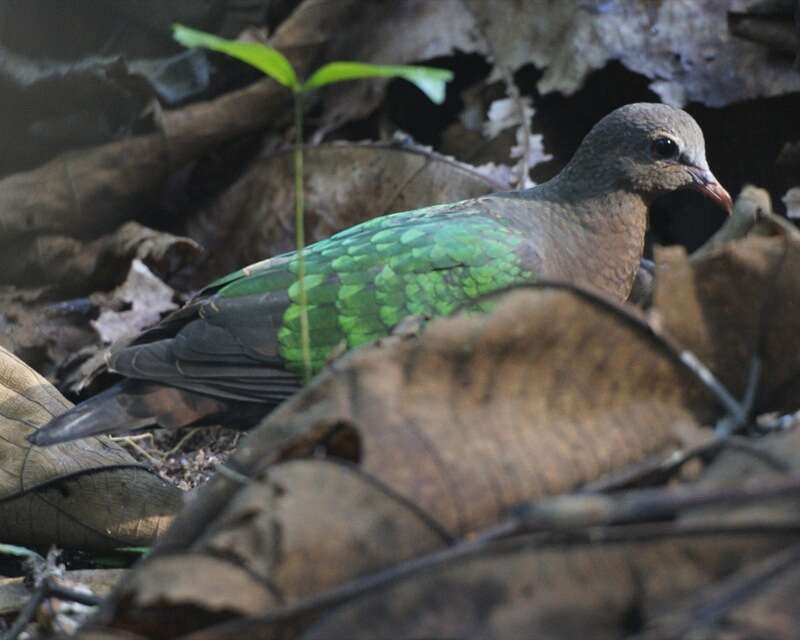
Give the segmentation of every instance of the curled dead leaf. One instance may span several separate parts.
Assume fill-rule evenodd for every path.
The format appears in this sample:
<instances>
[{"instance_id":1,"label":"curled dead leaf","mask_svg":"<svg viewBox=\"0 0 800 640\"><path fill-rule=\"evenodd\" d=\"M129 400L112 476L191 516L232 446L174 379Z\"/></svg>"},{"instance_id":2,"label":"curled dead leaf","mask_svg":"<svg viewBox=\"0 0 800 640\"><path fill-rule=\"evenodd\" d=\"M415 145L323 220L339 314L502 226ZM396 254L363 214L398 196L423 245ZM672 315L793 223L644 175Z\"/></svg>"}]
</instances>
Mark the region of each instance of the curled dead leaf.
<instances>
[{"instance_id":1,"label":"curled dead leaf","mask_svg":"<svg viewBox=\"0 0 800 640\"><path fill-rule=\"evenodd\" d=\"M48 235L36 236L20 241L13 251L0 254L0 271L5 282L13 282L18 286L43 286L64 296L86 295L97 290L105 290L119 284L120 275L125 273L132 258L138 258L160 274L166 276L173 274L202 252L199 246L192 240L153 230L134 222L128 222L113 232L90 242L83 242L73 237Z\"/></svg>"},{"instance_id":2,"label":"curled dead leaf","mask_svg":"<svg viewBox=\"0 0 800 640\"><path fill-rule=\"evenodd\" d=\"M800 187L794 187L789 189L782 199L786 207L787 216L792 219L800 219Z\"/></svg>"},{"instance_id":3,"label":"curled dead leaf","mask_svg":"<svg viewBox=\"0 0 800 640\"><path fill-rule=\"evenodd\" d=\"M774 60L765 47L731 36L728 31L728 12L738 3L713 0L687 1L612 0L600 3L589 3L573 0L554 3L547 0L533 0L499 6L479 0L467 0L466 4L487 40L498 64L514 70L529 62L546 71L538 83L540 93L555 91L568 95L578 91L589 73L602 67L612 60L618 60L629 69L653 80L650 87L665 102L678 106L694 101L717 107L752 98L780 95L800 90L800 77L792 67L791 60Z\"/></svg>"},{"instance_id":4,"label":"curled dead leaf","mask_svg":"<svg viewBox=\"0 0 800 640\"><path fill-rule=\"evenodd\" d=\"M673 524L659 525L658 507L674 492L670 489L637 491L609 496L606 500L619 504L638 498L651 526L642 528L639 522L611 528L575 526L575 510L566 503L586 501L587 496L565 497L562 507L568 522L558 526L556 536L530 535L488 543L483 546L429 562L417 570L386 572L383 582L373 575L370 579L377 588L367 589L354 601L330 613L301 637L305 640L331 640L338 638L490 637L495 638L539 637L558 638L584 637L590 628L592 638L618 638L630 632L628 614L635 609L639 627L654 631L645 638L682 637L728 611L737 620L740 607L732 596L742 597L741 576L751 571L752 564L783 550L797 554L791 527L799 521L796 493L754 502L737 501L723 490L759 485L768 488L770 479L786 482L786 472L777 472L769 461L773 456L785 463L789 472L800 472L800 431L765 439L753 446L764 458L734 450L724 451L699 481L680 490L687 497L720 488L716 498L690 508ZM249 633L273 629L281 620L261 617L238 630ZM755 606L785 606L781 591ZM726 596L717 603L720 608L710 608L705 588ZM724 590L726 578L740 589L734 594ZM786 530L769 531L770 525L788 524ZM349 585L351 594L357 591L357 582ZM749 595L759 594L754 586ZM320 597L320 608L327 606Z\"/></svg>"},{"instance_id":5,"label":"curled dead leaf","mask_svg":"<svg viewBox=\"0 0 800 640\"><path fill-rule=\"evenodd\" d=\"M655 312L657 321L675 340L705 363L737 398L744 398L749 373L757 357L761 368L753 410L757 414L772 411L796 411L800 388L800 336L796 330L800 292L800 234L786 226L768 219L763 226L771 236L754 235L725 245L699 260L690 262L679 249L660 251L655 291Z\"/></svg>"},{"instance_id":6,"label":"curled dead leaf","mask_svg":"<svg viewBox=\"0 0 800 640\"><path fill-rule=\"evenodd\" d=\"M135 461L120 447L107 440L97 438L47 449L31 448L25 436L71 406L49 383L9 352L0 347L0 524L0 539L6 543L45 548L53 545L91 550L107 550L125 546L149 546L164 532L182 502L180 490L168 485Z\"/></svg>"},{"instance_id":7,"label":"curled dead leaf","mask_svg":"<svg viewBox=\"0 0 800 640\"><path fill-rule=\"evenodd\" d=\"M174 300L174 291L152 273L139 258L133 260L126 281L111 294L128 307L120 311L109 309L103 310L97 320L92 320L92 326L96 329L104 343L108 344L135 334L157 323L161 315L178 307Z\"/></svg>"}]
</instances>

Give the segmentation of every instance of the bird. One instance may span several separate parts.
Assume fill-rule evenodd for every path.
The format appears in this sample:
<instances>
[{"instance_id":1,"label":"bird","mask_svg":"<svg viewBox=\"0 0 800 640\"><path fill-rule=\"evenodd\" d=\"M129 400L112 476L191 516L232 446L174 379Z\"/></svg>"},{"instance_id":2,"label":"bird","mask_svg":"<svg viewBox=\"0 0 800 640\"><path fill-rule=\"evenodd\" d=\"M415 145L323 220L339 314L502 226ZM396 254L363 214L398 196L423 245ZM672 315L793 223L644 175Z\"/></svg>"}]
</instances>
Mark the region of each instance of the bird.
<instances>
[{"instance_id":1,"label":"bird","mask_svg":"<svg viewBox=\"0 0 800 640\"><path fill-rule=\"evenodd\" d=\"M376 217L306 247L304 256L311 371L319 371L332 353L360 346L387 335L405 316L445 316L459 309L486 310L486 295L512 286L543 280L560 280L595 289L621 302L628 296L642 256L649 204L663 194L684 189L696 189L730 213L732 200L708 168L702 129L686 111L660 103L634 103L613 110L594 125L564 168L551 180L524 190L505 192ZM121 381L59 416L28 437L32 444L43 446L94 435L120 433L156 424L169 429L215 422L247 429L303 386L304 360L301 342L301 307L298 255L293 252L265 259L212 282L184 306L106 357L108 370L123 377Z\"/></svg>"}]
</instances>

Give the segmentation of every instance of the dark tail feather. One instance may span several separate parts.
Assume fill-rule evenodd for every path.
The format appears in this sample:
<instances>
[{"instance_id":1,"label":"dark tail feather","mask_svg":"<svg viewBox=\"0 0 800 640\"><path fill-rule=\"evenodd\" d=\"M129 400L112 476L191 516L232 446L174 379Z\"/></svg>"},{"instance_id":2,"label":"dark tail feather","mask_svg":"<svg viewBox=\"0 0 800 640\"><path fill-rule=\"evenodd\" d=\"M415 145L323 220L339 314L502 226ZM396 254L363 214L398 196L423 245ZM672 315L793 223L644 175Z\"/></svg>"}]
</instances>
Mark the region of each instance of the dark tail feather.
<instances>
[{"instance_id":1,"label":"dark tail feather","mask_svg":"<svg viewBox=\"0 0 800 640\"><path fill-rule=\"evenodd\" d=\"M28 441L37 446L46 446L100 434L110 434L128 431L155 423L154 417L134 417L120 401L120 395L124 393L123 384L118 384L83 402L65 413L54 418L46 425L28 436Z\"/></svg>"},{"instance_id":2,"label":"dark tail feather","mask_svg":"<svg viewBox=\"0 0 800 640\"><path fill-rule=\"evenodd\" d=\"M157 424L168 429L175 429L191 424L203 422L228 413L235 408L228 402L173 387L135 380L125 380L76 406L62 415L56 417L43 427L29 436L28 440L34 445L45 446L101 434L115 434ZM240 403L249 406L243 417L251 425L269 409L263 405L250 403Z\"/></svg>"}]
</instances>

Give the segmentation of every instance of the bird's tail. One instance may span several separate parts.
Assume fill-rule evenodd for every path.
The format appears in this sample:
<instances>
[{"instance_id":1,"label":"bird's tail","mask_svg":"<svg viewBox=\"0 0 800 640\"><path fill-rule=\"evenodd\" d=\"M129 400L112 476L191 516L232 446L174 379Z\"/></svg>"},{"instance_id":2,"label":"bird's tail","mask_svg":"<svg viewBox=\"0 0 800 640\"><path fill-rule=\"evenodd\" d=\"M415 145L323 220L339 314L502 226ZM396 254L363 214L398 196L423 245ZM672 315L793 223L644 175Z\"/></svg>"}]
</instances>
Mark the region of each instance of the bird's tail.
<instances>
[{"instance_id":1,"label":"bird's tail","mask_svg":"<svg viewBox=\"0 0 800 640\"><path fill-rule=\"evenodd\" d=\"M27 438L31 443L38 446L47 446L90 436L121 433L148 426L158 425L172 430L203 421L220 414L229 407L226 402L173 387L128 379L92 397L55 418ZM265 411L261 408L260 416Z\"/></svg>"},{"instance_id":2,"label":"bird's tail","mask_svg":"<svg viewBox=\"0 0 800 640\"><path fill-rule=\"evenodd\" d=\"M46 446L100 434L110 434L123 432L154 424L154 418L146 416L135 417L130 414L124 401L120 402L125 393L124 383L120 383L81 403L70 410L54 418L47 424L28 436L28 441L37 446Z\"/></svg>"}]
</instances>

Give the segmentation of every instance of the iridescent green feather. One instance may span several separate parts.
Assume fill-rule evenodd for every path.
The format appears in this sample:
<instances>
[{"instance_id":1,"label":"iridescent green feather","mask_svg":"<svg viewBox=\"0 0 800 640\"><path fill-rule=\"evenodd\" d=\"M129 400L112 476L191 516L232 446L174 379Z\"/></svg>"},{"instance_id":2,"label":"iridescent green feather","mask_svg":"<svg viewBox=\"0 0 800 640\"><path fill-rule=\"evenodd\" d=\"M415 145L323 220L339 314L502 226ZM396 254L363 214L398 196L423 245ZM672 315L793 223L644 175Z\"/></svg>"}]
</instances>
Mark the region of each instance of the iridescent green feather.
<instances>
[{"instance_id":1,"label":"iridescent green feather","mask_svg":"<svg viewBox=\"0 0 800 640\"><path fill-rule=\"evenodd\" d=\"M321 367L329 354L341 344L353 347L386 335L401 319L409 315L446 315L487 293L518 283L532 281L532 273L521 268L515 249L524 239L517 230L477 209L467 210L443 205L373 219L308 247L305 252L306 268L305 284L309 306L312 363L315 370ZM289 370L299 372L302 367L299 324L299 285L295 276L297 264L294 254L287 254L255 264L211 284L223 298L288 291L289 303L283 314L283 321L277 335L279 352Z\"/></svg>"}]
</instances>

